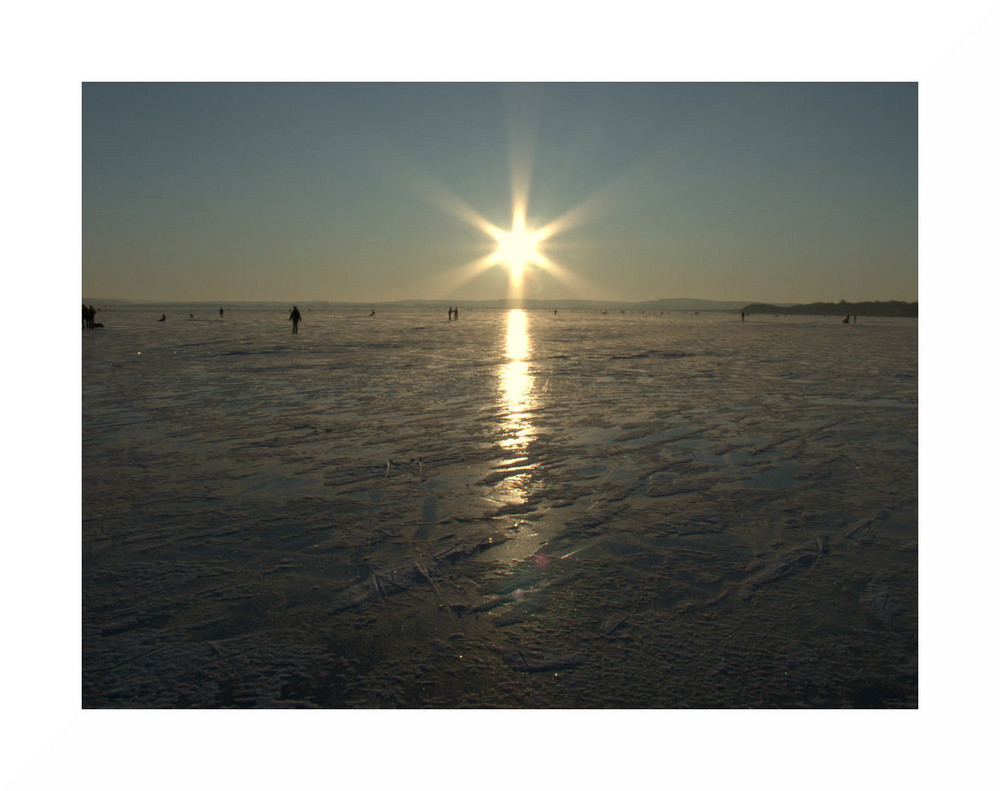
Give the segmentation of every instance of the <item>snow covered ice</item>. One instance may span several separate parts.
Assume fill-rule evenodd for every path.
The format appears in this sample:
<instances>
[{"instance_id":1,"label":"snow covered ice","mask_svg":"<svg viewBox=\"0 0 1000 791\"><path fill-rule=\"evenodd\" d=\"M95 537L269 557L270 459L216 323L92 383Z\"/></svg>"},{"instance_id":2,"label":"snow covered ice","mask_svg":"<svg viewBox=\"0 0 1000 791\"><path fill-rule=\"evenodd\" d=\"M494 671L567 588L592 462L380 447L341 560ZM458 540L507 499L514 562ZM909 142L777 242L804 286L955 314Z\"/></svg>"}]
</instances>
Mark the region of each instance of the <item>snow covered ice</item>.
<instances>
[{"instance_id":1,"label":"snow covered ice","mask_svg":"<svg viewBox=\"0 0 1000 791\"><path fill-rule=\"evenodd\" d=\"M105 329L83 333L83 696L86 707L914 707L917 700L917 320L754 316L562 311L464 310L451 322L443 310L304 310L299 335L292 335L287 309L182 309L176 306L134 306L98 313Z\"/></svg>"}]
</instances>

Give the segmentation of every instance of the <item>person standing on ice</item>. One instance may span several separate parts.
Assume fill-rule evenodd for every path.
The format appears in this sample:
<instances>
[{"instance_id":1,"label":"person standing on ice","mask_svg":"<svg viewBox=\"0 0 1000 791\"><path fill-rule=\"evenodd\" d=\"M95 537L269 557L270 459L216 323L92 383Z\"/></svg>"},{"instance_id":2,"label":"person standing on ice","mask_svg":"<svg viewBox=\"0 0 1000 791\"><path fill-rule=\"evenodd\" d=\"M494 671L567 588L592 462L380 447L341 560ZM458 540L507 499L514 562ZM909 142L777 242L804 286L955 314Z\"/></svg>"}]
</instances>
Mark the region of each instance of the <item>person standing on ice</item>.
<instances>
[{"instance_id":1,"label":"person standing on ice","mask_svg":"<svg viewBox=\"0 0 1000 791\"><path fill-rule=\"evenodd\" d=\"M289 319L293 324L293 328L292 330L293 334L297 334L298 330L298 324L302 318L297 306L293 306L292 310L290 314Z\"/></svg>"}]
</instances>

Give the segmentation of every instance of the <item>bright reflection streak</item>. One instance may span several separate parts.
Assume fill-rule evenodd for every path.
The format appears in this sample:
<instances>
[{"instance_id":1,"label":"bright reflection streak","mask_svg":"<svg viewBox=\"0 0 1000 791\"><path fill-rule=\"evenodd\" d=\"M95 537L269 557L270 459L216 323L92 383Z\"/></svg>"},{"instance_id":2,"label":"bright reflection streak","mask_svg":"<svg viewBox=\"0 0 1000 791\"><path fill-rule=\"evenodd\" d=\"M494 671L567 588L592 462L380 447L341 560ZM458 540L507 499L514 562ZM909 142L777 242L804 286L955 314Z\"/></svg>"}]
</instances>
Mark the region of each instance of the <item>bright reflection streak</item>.
<instances>
[{"instance_id":1,"label":"bright reflection streak","mask_svg":"<svg viewBox=\"0 0 1000 791\"><path fill-rule=\"evenodd\" d=\"M505 344L506 361L499 369L498 401L502 409L499 444L506 454L498 461L497 468L509 473L493 491L493 497L497 503L507 507L521 506L527 502L531 492L537 462L532 460L530 445L536 434L531 418L538 401L531 369L531 345L528 316L522 308L508 311ZM496 563L517 564L533 556L538 570L547 569L551 561L544 549L547 531L538 529L532 519L513 521L510 539L493 549L490 556ZM516 601L527 594L517 590L514 594Z\"/></svg>"},{"instance_id":2,"label":"bright reflection streak","mask_svg":"<svg viewBox=\"0 0 1000 791\"><path fill-rule=\"evenodd\" d=\"M527 317L523 310L515 309L508 312L506 340L506 353L507 361L500 369L501 402L505 410L503 428L504 437L500 442L501 447L511 451L525 451L534 433L529 414L535 403L533 395L534 378L529 369L530 346Z\"/></svg>"}]
</instances>

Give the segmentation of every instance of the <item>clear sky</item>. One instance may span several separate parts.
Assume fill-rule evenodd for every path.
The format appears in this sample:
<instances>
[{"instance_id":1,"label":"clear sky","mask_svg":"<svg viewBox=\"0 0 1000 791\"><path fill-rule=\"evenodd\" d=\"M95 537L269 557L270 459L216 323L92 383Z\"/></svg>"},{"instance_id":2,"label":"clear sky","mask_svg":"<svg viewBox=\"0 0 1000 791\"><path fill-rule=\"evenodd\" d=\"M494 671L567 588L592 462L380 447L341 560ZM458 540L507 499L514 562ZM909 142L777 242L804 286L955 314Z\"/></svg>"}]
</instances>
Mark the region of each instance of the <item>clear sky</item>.
<instances>
[{"instance_id":1,"label":"clear sky","mask_svg":"<svg viewBox=\"0 0 1000 791\"><path fill-rule=\"evenodd\" d=\"M83 87L83 296L149 300L304 300L486 299L508 295L509 267L482 260L498 247L486 224L510 232L515 195L523 202L527 229L551 229L539 250L545 261L525 266L523 290L527 297L637 300L666 297L761 301L917 299L917 85L913 83L86 83Z\"/></svg>"}]
</instances>

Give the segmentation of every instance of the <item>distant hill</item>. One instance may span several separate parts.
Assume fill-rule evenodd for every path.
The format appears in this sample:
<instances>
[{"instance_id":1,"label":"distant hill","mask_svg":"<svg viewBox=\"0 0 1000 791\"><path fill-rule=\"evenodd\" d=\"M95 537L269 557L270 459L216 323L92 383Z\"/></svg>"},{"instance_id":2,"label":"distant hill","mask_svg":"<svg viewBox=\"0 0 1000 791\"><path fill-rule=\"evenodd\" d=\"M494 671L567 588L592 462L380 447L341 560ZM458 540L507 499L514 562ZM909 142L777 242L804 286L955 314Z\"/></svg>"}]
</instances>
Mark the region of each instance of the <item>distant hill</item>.
<instances>
[{"instance_id":1,"label":"distant hill","mask_svg":"<svg viewBox=\"0 0 1000 791\"><path fill-rule=\"evenodd\" d=\"M666 311L740 311L744 306L746 302L728 301L717 301L692 298L675 298L671 299L663 299L633 303L633 309L650 310L657 311L661 310Z\"/></svg>"},{"instance_id":2,"label":"distant hill","mask_svg":"<svg viewBox=\"0 0 1000 791\"><path fill-rule=\"evenodd\" d=\"M784 306L757 303L745 306L742 310L748 314L830 315L853 315L875 317L917 317L917 304L898 301L850 303L842 300L836 303L824 302Z\"/></svg>"}]
</instances>

